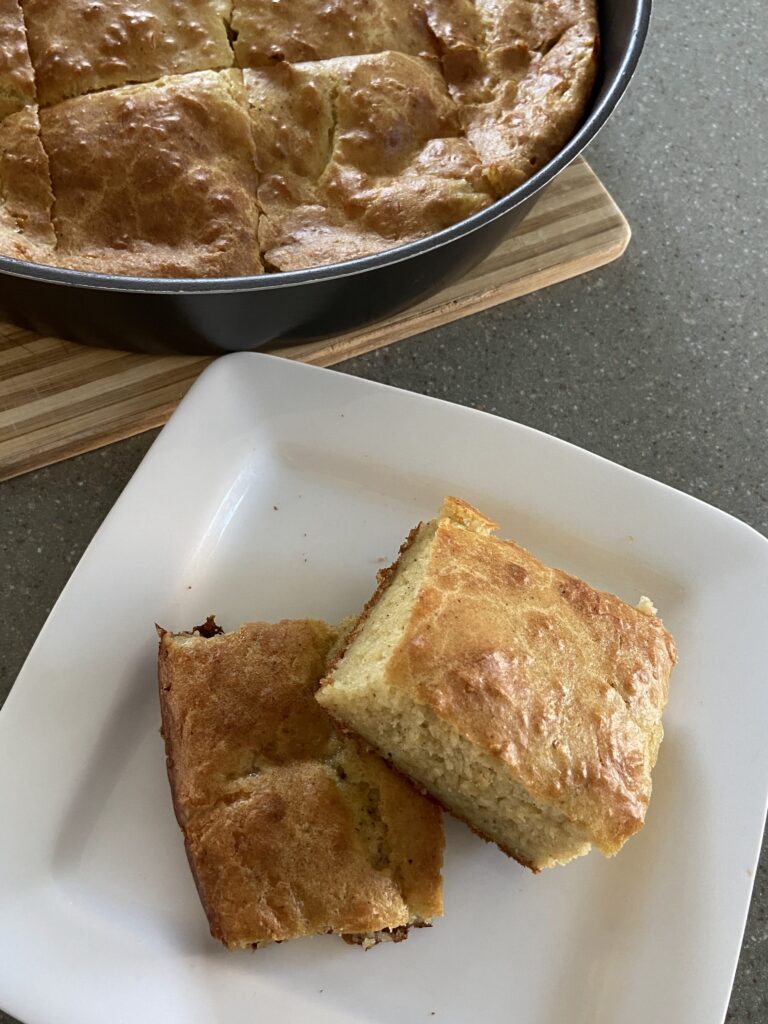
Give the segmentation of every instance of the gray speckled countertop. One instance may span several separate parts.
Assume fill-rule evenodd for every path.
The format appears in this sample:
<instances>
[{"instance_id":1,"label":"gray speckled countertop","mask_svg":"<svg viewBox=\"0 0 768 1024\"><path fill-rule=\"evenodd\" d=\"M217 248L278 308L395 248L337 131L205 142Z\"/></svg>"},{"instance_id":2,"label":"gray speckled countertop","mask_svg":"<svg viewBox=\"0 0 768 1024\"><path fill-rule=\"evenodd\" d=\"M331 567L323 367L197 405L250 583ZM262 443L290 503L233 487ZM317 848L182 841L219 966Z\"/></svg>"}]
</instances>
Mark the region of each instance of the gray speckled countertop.
<instances>
[{"instance_id":1,"label":"gray speckled countertop","mask_svg":"<svg viewBox=\"0 0 768 1024\"><path fill-rule=\"evenodd\" d=\"M646 57L625 101L587 155L634 227L633 241L623 259L605 269L340 366L340 370L488 410L552 433L711 502L768 534L768 325L765 212L768 154L766 143L768 6L753 4L731 9L726 23L720 3L693 0L686 4L658 3ZM155 436L151 433L0 485L3 545L0 617L4 624L4 655L0 669L0 700L4 697L68 575ZM739 1024L768 1021L768 855L764 849L728 1017Z\"/></svg>"}]
</instances>

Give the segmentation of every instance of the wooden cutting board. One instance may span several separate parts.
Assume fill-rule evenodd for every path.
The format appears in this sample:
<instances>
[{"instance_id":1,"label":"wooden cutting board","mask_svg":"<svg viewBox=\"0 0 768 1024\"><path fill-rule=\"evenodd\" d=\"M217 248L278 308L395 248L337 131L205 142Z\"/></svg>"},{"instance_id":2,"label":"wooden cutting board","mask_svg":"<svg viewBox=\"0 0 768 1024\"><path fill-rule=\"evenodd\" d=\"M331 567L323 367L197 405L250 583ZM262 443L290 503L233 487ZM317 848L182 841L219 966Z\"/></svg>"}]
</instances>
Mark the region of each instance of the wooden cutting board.
<instances>
[{"instance_id":1,"label":"wooden cutting board","mask_svg":"<svg viewBox=\"0 0 768 1024\"><path fill-rule=\"evenodd\" d=\"M210 358L147 356L81 346L52 337L43 337L0 321L0 481L132 435L164 423ZM630 229L620 210L587 164L579 158L551 184L527 218L492 255L465 277L441 293L383 322L323 340L293 345L284 343L269 350L283 356L325 366L418 334L432 328L594 269L620 257L629 242Z\"/></svg>"}]
</instances>

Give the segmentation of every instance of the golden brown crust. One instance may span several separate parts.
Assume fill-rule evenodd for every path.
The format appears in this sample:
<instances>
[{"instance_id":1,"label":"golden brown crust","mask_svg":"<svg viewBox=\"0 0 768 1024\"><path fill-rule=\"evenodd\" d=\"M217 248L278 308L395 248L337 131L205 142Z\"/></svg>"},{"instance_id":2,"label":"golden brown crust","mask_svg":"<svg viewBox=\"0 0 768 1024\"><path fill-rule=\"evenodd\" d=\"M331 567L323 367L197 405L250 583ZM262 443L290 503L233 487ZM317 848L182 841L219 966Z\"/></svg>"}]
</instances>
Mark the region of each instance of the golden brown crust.
<instances>
[{"instance_id":1,"label":"golden brown crust","mask_svg":"<svg viewBox=\"0 0 768 1024\"><path fill-rule=\"evenodd\" d=\"M579 125L592 92L597 68L598 27L596 0L466 0L424 0L431 26L439 41L446 80L459 105L465 134L481 158L494 191L500 197L519 185L555 156Z\"/></svg>"},{"instance_id":2,"label":"golden brown crust","mask_svg":"<svg viewBox=\"0 0 768 1024\"><path fill-rule=\"evenodd\" d=\"M319 265L376 252L443 228L489 204L490 198L476 155L460 136L458 114L433 63L394 52L244 72L251 103L257 156L261 175L259 199L264 215L259 233L266 263L281 271Z\"/></svg>"},{"instance_id":3,"label":"golden brown crust","mask_svg":"<svg viewBox=\"0 0 768 1024\"><path fill-rule=\"evenodd\" d=\"M34 77L28 49L23 16L18 0L0 0L0 120L27 105L34 104L36 98Z\"/></svg>"},{"instance_id":4,"label":"golden brown crust","mask_svg":"<svg viewBox=\"0 0 768 1024\"><path fill-rule=\"evenodd\" d=\"M455 506L450 498L437 520L426 573L405 631L386 665L387 685L406 689L415 702L430 709L483 751L506 765L536 800L564 814L568 820L583 828L603 853L614 853L643 823L651 792L651 774L663 733L660 719L667 699L669 677L676 658L674 641L658 620L562 571L547 567L518 545L486 535L489 521L478 514L474 526L465 504ZM398 571L399 562L379 576L379 587L365 610L355 634ZM424 525L408 537L399 557L416 541ZM333 684L333 669L323 684Z\"/></svg>"},{"instance_id":5,"label":"golden brown crust","mask_svg":"<svg viewBox=\"0 0 768 1024\"><path fill-rule=\"evenodd\" d=\"M149 85L129 86L67 101L41 112L42 138L49 157L55 198L55 222L59 241L58 258L65 265L107 273L194 277L253 274L261 271L257 240L256 176L252 138L240 71L206 72L168 78Z\"/></svg>"},{"instance_id":6,"label":"golden brown crust","mask_svg":"<svg viewBox=\"0 0 768 1024\"><path fill-rule=\"evenodd\" d=\"M229 15L232 0L116 0L24 0L23 6L41 106L46 106L74 96L133 83L150 81L169 75L232 66L233 59L227 36L225 20Z\"/></svg>"},{"instance_id":7,"label":"golden brown crust","mask_svg":"<svg viewBox=\"0 0 768 1024\"><path fill-rule=\"evenodd\" d=\"M442 827L438 810L376 757L362 752L339 735L312 696L335 635L322 622L283 622L273 625L254 623L222 636L172 635L160 629L159 664L160 698L169 777L177 818L184 833L189 861L214 935L233 947L329 931L363 936L388 928L398 928L441 912Z\"/></svg>"},{"instance_id":8,"label":"golden brown crust","mask_svg":"<svg viewBox=\"0 0 768 1024\"><path fill-rule=\"evenodd\" d=\"M56 241L51 220L52 196L47 158L40 141L37 109L30 106L6 117L0 124L0 251L2 255L45 263L52 259Z\"/></svg>"},{"instance_id":9,"label":"golden brown crust","mask_svg":"<svg viewBox=\"0 0 768 1024\"><path fill-rule=\"evenodd\" d=\"M299 63L388 51L427 56L435 54L435 47L422 6L412 0L389 0L385 3L375 3L365 0L295 0L290 3L276 3L272 0L235 0L231 25L236 35L235 56L240 67L268 67L278 62Z\"/></svg>"},{"instance_id":10,"label":"golden brown crust","mask_svg":"<svg viewBox=\"0 0 768 1024\"><path fill-rule=\"evenodd\" d=\"M59 242L53 257L16 232L3 231L1 251L74 269L140 276L206 277L251 275L266 270L287 271L361 258L437 232L467 218L523 182L563 147L583 116L594 84L598 36L595 0L296 0L106 0L23 0L0 0L0 117L37 101L45 108L43 144L50 147ZM220 73L218 94L209 77L234 62L248 70L253 142L245 142L240 71Z\"/></svg>"}]
</instances>

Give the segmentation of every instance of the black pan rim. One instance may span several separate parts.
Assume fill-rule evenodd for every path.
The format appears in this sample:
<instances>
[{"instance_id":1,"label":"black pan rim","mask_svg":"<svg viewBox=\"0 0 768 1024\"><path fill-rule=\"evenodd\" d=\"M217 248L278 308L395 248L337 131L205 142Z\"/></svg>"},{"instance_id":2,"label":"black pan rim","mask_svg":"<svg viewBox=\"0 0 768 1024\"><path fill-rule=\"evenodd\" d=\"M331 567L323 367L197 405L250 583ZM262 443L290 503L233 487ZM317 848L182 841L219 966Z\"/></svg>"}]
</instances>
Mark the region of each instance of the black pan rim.
<instances>
[{"instance_id":1,"label":"black pan rim","mask_svg":"<svg viewBox=\"0 0 768 1024\"><path fill-rule=\"evenodd\" d=\"M359 275L427 253L468 235L501 217L536 194L577 157L603 127L622 97L636 69L648 32L653 0L638 0L630 40L610 87L600 102L592 108L584 122L564 148L548 163L517 188L485 209L441 231L409 243L369 256L323 267L242 277L216 278L152 278L102 274L47 266L0 256L0 274L77 288L149 294L198 294L270 291Z\"/></svg>"}]
</instances>

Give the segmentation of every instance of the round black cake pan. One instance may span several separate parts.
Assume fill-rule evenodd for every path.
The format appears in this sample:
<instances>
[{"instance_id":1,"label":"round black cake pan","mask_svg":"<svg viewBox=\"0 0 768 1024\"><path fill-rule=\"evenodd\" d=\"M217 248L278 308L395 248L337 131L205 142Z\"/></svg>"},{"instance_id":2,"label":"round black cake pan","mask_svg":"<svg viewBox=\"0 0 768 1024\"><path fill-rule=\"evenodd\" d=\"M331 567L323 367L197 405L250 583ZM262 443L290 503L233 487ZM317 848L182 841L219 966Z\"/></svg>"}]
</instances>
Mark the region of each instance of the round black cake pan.
<instances>
[{"instance_id":1,"label":"round black cake pan","mask_svg":"<svg viewBox=\"0 0 768 1024\"><path fill-rule=\"evenodd\" d=\"M599 76L589 111L581 127L560 153L524 184L483 211L439 233L383 253L342 264L287 273L225 279L168 279L119 277L52 268L0 257L0 308L13 322L36 331L92 345L156 353L217 353L255 349L277 339L305 340L337 333L389 316L442 289L484 259L529 211L541 190L590 143L614 110L636 67L648 29L652 0L603 0L600 6L601 51Z\"/></svg>"}]
</instances>

